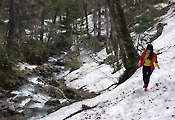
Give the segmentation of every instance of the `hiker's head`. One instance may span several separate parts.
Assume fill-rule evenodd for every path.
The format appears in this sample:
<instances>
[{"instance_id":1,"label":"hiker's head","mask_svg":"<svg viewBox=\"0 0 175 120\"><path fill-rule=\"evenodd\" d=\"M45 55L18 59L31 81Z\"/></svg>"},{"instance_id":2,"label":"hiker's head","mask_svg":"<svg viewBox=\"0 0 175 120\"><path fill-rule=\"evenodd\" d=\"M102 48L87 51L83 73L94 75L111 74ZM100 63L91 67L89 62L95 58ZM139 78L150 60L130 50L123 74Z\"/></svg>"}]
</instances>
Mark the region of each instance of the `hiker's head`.
<instances>
[{"instance_id":1,"label":"hiker's head","mask_svg":"<svg viewBox=\"0 0 175 120\"><path fill-rule=\"evenodd\" d=\"M152 60L153 56L153 45L152 44L148 44L146 50L150 53L148 59Z\"/></svg>"},{"instance_id":2,"label":"hiker's head","mask_svg":"<svg viewBox=\"0 0 175 120\"><path fill-rule=\"evenodd\" d=\"M152 53L153 51L153 45L152 44L148 44L146 50Z\"/></svg>"}]
</instances>

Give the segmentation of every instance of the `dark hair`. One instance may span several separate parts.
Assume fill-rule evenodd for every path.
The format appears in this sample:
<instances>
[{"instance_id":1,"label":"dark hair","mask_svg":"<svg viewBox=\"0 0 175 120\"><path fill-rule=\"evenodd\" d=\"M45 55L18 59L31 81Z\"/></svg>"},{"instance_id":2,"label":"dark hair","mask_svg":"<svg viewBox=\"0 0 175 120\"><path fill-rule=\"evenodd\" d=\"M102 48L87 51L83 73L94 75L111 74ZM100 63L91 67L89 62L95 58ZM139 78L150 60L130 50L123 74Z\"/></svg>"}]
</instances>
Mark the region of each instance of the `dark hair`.
<instances>
[{"instance_id":1,"label":"dark hair","mask_svg":"<svg viewBox=\"0 0 175 120\"><path fill-rule=\"evenodd\" d=\"M149 60L152 60L153 56L153 45L152 44L148 44L146 50L150 50L150 53L148 57Z\"/></svg>"}]
</instances>

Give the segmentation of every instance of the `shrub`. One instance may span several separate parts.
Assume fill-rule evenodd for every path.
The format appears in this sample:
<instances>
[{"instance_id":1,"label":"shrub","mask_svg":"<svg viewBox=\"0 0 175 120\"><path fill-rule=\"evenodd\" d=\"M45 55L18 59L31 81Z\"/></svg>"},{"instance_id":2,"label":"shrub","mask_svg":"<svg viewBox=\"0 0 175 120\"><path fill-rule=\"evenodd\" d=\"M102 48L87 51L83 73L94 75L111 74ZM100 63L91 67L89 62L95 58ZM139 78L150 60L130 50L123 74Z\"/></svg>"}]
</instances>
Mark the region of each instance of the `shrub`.
<instances>
[{"instance_id":1,"label":"shrub","mask_svg":"<svg viewBox=\"0 0 175 120\"><path fill-rule=\"evenodd\" d=\"M25 39L27 40L23 40L23 41L20 46L21 46L21 51L23 54L23 56L27 63L28 62L30 64L41 64L41 63L46 61L49 56L52 52L52 50L48 48L47 48L45 44L39 41L32 39Z\"/></svg>"},{"instance_id":2,"label":"shrub","mask_svg":"<svg viewBox=\"0 0 175 120\"><path fill-rule=\"evenodd\" d=\"M3 70L8 70L12 68L17 62L19 60L17 56L16 57L16 52L9 50L4 48L4 46L3 42L0 42L0 69Z\"/></svg>"},{"instance_id":3,"label":"shrub","mask_svg":"<svg viewBox=\"0 0 175 120\"><path fill-rule=\"evenodd\" d=\"M73 71L79 68L80 68L81 64L77 58L78 57L72 56L70 57L67 59L66 59L65 63L66 67L71 68L71 71Z\"/></svg>"}]
</instances>

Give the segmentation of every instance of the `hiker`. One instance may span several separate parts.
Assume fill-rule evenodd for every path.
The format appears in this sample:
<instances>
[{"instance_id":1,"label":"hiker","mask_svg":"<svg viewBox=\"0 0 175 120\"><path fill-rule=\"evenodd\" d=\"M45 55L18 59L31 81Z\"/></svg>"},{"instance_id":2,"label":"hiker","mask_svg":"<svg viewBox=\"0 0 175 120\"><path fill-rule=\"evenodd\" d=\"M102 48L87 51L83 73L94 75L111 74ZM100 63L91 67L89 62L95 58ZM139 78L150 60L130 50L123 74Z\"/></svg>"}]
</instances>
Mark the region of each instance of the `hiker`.
<instances>
[{"instance_id":1,"label":"hiker","mask_svg":"<svg viewBox=\"0 0 175 120\"><path fill-rule=\"evenodd\" d=\"M155 52L153 52L153 45L149 44L148 43L146 50L142 52L144 53L141 54L141 56L139 60L139 67L143 66L143 80L144 84L143 89L144 87L146 92L148 90L148 86L150 79L150 77L152 73L155 68L154 66L154 62L155 62L157 67L158 67L159 70L160 68L158 64L157 57L157 56Z\"/></svg>"}]
</instances>

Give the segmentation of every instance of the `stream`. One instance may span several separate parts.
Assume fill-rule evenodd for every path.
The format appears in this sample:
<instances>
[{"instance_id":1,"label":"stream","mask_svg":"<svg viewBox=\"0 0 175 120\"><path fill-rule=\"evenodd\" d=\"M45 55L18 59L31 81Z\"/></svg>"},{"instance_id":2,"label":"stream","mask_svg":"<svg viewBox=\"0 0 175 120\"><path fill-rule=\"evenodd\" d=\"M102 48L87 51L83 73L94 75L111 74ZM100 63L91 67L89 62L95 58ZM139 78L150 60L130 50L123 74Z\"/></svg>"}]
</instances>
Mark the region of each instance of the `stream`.
<instances>
[{"instance_id":1,"label":"stream","mask_svg":"<svg viewBox=\"0 0 175 120\"><path fill-rule=\"evenodd\" d=\"M36 70L31 72L28 76L25 84L21 86L17 89L10 92L10 97L6 98L8 99L2 99L7 102L7 103L3 105L1 104L0 108L3 109L3 118L0 114L0 119L5 120L35 120L47 115L55 110L55 107L57 107L68 102L67 97L66 99L60 91L60 89L58 89L57 84L60 85L59 83L64 83L64 77L71 71L69 70L65 70L65 68L62 62L67 53L63 53L63 54L52 56L54 57L49 57L48 63L43 64L39 67L33 68Z\"/></svg>"}]
</instances>

